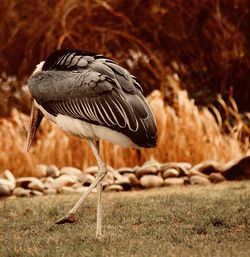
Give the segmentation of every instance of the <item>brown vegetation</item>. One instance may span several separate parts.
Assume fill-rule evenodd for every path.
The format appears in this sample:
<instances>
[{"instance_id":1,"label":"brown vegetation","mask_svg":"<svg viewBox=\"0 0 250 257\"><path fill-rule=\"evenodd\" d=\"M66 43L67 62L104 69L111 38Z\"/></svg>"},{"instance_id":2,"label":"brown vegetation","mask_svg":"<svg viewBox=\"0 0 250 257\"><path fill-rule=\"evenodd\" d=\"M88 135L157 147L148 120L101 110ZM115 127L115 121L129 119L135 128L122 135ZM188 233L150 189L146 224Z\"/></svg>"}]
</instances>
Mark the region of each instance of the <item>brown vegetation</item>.
<instances>
[{"instance_id":1,"label":"brown vegetation","mask_svg":"<svg viewBox=\"0 0 250 257\"><path fill-rule=\"evenodd\" d=\"M250 19L250 8L248 0L187 1L155 0L151 1L137 0L70 0L45 1L35 0L1 0L0 17L0 69L24 78L31 73L37 63L47 57L49 53L57 48L66 47L85 49L105 54L115 59L128 68L144 82L144 89L147 94L156 89L160 89L170 102L169 85L166 80L166 75L176 73L180 79L182 88L187 88L189 93L201 103L208 103L216 99L215 94L220 93L234 97L240 109L249 111L250 57L250 35L249 31Z\"/></svg>"},{"instance_id":2,"label":"brown vegetation","mask_svg":"<svg viewBox=\"0 0 250 257\"><path fill-rule=\"evenodd\" d=\"M249 153L249 143L246 139L243 143L242 136L246 132L243 120L238 119L234 126L230 127L230 134L224 134L221 128L216 121L215 117L206 107L199 109L194 103L194 101L189 99L185 90L179 90L176 95L175 104L175 108L169 106L164 103L161 91L153 91L148 98L148 100L155 114L158 128L158 145L156 149L141 150L122 148L118 146L103 142L102 147L102 154L107 163L115 168L126 166L133 166L141 164L150 158L154 158L161 162L172 161L185 161L195 164L204 160L210 159L217 160L223 163L230 160L244 155ZM16 176L30 175L34 174L34 168L37 163L54 164L60 167L71 165L83 169L90 165L95 164L95 159L86 141L66 134L49 121L43 121L35 142L31 149L30 153L25 153L25 143L28 126L29 117L14 109L10 118L0 120L0 136L2 139L0 142L0 172L10 168ZM212 108L220 121L219 114L215 107Z\"/></svg>"},{"instance_id":3,"label":"brown vegetation","mask_svg":"<svg viewBox=\"0 0 250 257\"><path fill-rule=\"evenodd\" d=\"M224 162L249 152L250 119L249 114L241 115L239 111L249 111L250 57L250 39L249 35L250 15L248 0L186 1L155 0L151 1L137 0L60 0L54 1L0 0L0 70L12 75L18 75L18 82L4 75L0 81L0 115L9 118L0 120L0 172L7 168L11 169L16 175L32 174L36 163L55 164L59 166L71 165L82 168L95 162L86 142L67 135L46 120L43 124L29 155L24 150L28 121L28 117L21 112L28 114L30 105L30 98L20 89L38 62L47 57L49 53L57 48L65 47L85 49L104 54L113 58L127 68L143 82L143 87L146 94L152 93L148 98L156 116L159 130L158 147L154 150L141 150L125 149L103 142L103 155L109 164L115 167L139 165L150 156L160 161L187 161L194 164L207 159L212 159ZM198 108L197 103L208 106L203 108ZM188 94L196 100L189 99ZM162 91L153 91L158 88Z\"/></svg>"}]
</instances>

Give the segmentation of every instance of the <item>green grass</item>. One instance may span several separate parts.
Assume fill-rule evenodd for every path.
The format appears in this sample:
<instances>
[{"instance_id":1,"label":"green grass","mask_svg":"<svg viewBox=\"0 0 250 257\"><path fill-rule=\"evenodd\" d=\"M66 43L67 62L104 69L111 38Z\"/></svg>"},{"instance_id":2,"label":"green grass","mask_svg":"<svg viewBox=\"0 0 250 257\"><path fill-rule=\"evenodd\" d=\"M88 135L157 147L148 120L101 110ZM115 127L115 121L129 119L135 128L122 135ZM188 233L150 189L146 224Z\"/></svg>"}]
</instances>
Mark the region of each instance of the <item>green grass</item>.
<instances>
[{"instance_id":1,"label":"green grass","mask_svg":"<svg viewBox=\"0 0 250 257\"><path fill-rule=\"evenodd\" d=\"M104 241L95 241L95 213L96 195L92 194L87 200L78 213L79 221L73 224L54 225L54 221L64 215L78 198L80 195L62 195L15 199L6 199L0 200L1 217L0 222L0 257L25 256L40 256L57 257L70 256L74 257L83 256L179 256L204 257L208 256L219 257L225 256L250 257L250 182L232 182L223 184L200 187L192 186L172 188L163 188L134 192L110 193L104 193L103 198L103 223Z\"/></svg>"}]
</instances>

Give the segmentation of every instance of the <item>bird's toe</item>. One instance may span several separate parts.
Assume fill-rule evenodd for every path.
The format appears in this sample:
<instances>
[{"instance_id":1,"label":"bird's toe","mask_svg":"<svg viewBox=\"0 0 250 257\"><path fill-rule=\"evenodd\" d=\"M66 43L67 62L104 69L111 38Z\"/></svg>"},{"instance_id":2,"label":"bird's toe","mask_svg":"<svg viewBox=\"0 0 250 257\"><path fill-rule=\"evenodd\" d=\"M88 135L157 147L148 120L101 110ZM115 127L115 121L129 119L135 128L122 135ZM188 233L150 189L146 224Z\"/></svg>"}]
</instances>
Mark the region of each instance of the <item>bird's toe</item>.
<instances>
[{"instance_id":1,"label":"bird's toe","mask_svg":"<svg viewBox=\"0 0 250 257\"><path fill-rule=\"evenodd\" d=\"M103 241L104 239L104 238L101 234L97 234L96 236L96 240L99 241Z\"/></svg>"},{"instance_id":2,"label":"bird's toe","mask_svg":"<svg viewBox=\"0 0 250 257\"><path fill-rule=\"evenodd\" d=\"M73 223L77 221L77 219L75 215L76 214L71 214L67 215L61 218L54 223L56 224L60 224L69 223Z\"/></svg>"}]
</instances>

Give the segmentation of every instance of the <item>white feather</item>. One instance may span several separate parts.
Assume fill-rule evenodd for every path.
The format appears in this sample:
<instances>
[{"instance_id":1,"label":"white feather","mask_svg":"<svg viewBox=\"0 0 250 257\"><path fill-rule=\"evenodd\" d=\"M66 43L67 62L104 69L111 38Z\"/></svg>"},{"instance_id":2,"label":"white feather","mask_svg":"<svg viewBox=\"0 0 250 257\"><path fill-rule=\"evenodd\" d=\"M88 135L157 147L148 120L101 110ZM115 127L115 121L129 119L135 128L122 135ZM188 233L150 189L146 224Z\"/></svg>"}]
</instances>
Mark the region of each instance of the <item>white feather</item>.
<instances>
[{"instance_id":1,"label":"white feather","mask_svg":"<svg viewBox=\"0 0 250 257\"><path fill-rule=\"evenodd\" d=\"M36 69L34 71L32 75L33 75L38 72L42 70L43 64L44 66L45 61L40 62L37 66L36 64Z\"/></svg>"},{"instance_id":2,"label":"white feather","mask_svg":"<svg viewBox=\"0 0 250 257\"><path fill-rule=\"evenodd\" d=\"M126 147L139 147L134 144L130 138L121 133L100 125L96 125L61 114L54 116L50 114L40 105L34 100L35 105L44 115L46 117L55 123L63 130L71 133L77 136L84 138L90 138L94 140L97 140L101 139L106 140L114 144L117 144Z\"/></svg>"}]
</instances>

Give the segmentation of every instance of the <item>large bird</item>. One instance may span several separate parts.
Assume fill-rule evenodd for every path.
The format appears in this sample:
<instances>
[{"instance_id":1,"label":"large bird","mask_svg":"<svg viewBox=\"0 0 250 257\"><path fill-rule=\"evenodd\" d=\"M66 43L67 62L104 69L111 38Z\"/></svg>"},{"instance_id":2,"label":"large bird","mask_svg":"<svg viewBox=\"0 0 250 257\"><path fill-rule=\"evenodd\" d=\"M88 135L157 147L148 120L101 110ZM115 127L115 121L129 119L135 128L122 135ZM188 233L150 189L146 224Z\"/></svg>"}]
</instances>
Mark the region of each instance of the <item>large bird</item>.
<instances>
[{"instance_id":1,"label":"large bird","mask_svg":"<svg viewBox=\"0 0 250 257\"><path fill-rule=\"evenodd\" d=\"M30 77L28 81L29 90L34 100L31 113L31 122L27 142L27 152L31 145L35 134L44 116L55 123L62 129L82 138L86 138L96 158L98 166L98 175L85 193L80 198L71 210L63 217L55 223L59 224L76 221L75 214L81 204L93 189L97 186L97 221L96 238L102 238L101 213L101 197L102 187L101 182L107 172L107 168L99 153L99 140L103 139L112 143L128 147L145 148L155 147L157 139L157 131L155 119L149 106L146 102L138 79L116 63L116 62L102 55L74 49L59 49L50 54L46 61L41 62Z\"/></svg>"}]
</instances>

